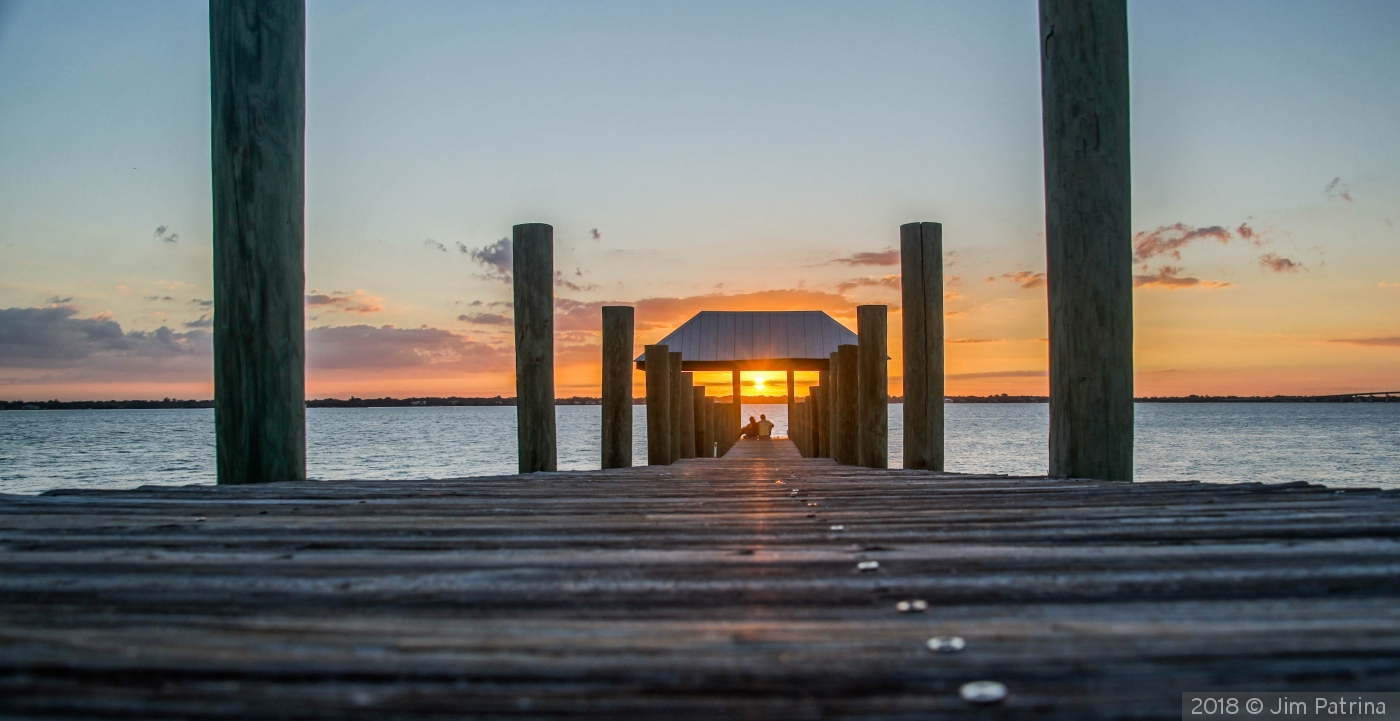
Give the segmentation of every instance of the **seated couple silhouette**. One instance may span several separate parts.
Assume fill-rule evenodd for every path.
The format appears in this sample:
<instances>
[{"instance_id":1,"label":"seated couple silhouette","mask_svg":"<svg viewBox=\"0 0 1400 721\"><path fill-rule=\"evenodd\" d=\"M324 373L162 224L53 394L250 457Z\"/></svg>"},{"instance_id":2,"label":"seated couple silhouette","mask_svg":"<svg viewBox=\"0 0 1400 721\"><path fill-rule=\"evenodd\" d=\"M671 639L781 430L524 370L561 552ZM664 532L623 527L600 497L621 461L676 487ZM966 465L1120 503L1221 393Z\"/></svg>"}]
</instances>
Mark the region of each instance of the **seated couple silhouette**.
<instances>
[{"instance_id":1,"label":"seated couple silhouette","mask_svg":"<svg viewBox=\"0 0 1400 721\"><path fill-rule=\"evenodd\" d=\"M747 438L770 439L774 424L766 418L766 415L760 414L758 422L751 416L748 423L741 431L741 438Z\"/></svg>"}]
</instances>

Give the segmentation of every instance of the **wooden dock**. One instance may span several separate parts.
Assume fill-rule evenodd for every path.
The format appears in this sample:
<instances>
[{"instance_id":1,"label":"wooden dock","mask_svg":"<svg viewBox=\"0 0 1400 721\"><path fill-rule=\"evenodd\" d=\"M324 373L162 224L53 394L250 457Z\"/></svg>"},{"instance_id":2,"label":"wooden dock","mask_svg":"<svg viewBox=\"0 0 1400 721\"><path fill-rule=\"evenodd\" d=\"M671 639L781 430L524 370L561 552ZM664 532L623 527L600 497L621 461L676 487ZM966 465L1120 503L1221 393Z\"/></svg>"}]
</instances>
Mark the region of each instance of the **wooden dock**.
<instances>
[{"instance_id":1,"label":"wooden dock","mask_svg":"<svg viewBox=\"0 0 1400 721\"><path fill-rule=\"evenodd\" d=\"M1179 718L1182 690L1378 691L1400 689L1400 493L1292 484L1125 483L860 469L800 458L788 441L743 441L725 458L688 460L669 466L449 480L304 482L247 486L150 487L131 491L57 491L38 497L0 495L0 714L8 718L460 718L549 717L706 718L931 718L973 715L1000 718ZM1009 692L999 703L976 707L958 694L964 682L1002 682ZM935 635L966 639L960 652L935 653L925 643ZM897 601L926 600L923 613L899 613Z\"/></svg>"}]
</instances>

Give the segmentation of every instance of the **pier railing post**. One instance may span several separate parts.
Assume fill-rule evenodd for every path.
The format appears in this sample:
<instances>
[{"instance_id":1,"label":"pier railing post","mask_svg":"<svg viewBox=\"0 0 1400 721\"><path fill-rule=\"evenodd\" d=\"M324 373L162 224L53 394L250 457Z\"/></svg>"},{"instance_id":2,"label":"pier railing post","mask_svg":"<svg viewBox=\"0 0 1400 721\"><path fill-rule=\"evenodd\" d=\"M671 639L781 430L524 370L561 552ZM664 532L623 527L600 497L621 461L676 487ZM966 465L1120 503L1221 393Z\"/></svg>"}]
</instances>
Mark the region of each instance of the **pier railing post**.
<instances>
[{"instance_id":1,"label":"pier railing post","mask_svg":"<svg viewBox=\"0 0 1400 721\"><path fill-rule=\"evenodd\" d=\"M733 401L733 406L731 410L735 423L735 435L743 425L742 412L742 404L741 371L736 369L732 373L731 378ZM732 443L736 439L730 439Z\"/></svg>"},{"instance_id":2,"label":"pier railing post","mask_svg":"<svg viewBox=\"0 0 1400 721\"><path fill-rule=\"evenodd\" d=\"M816 403L813 420L814 434L817 440L816 457L830 457L830 440L827 421L828 413L828 400L831 395L831 380L829 371L819 371L818 392L815 397Z\"/></svg>"},{"instance_id":3,"label":"pier railing post","mask_svg":"<svg viewBox=\"0 0 1400 721\"><path fill-rule=\"evenodd\" d=\"M903 224L900 229L901 240L903 343L903 462L905 469L944 471L944 339L941 223L928 222Z\"/></svg>"},{"instance_id":4,"label":"pier railing post","mask_svg":"<svg viewBox=\"0 0 1400 721\"><path fill-rule=\"evenodd\" d=\"M887 324L888 308L884 305L866 305L857 307L857 318L859 345L858 413L859 417L859 466L872 468L888 468L888 364Z\"/></svg>"},{"instance_id":5,"label":"pier railing post","mask_svg":"<svg viewBox=\"0 0 1400 721\"><path fill-rule=\"evenodd\" d=\"M786 387L787 413L789 429L789 436L791 436L791 427L792 423L793 407L796 400L795 393L795 372L792 370L786 370Z\"/></svg>"},{"instance_id":6,"label":"pier railing post","mask_svg":"<svg viewBox=\"0 0 1400 721\"><path fill-rule=\"evenodd\" d=\"M304 128L305 124L305 6L301 0L273 3L254 0L211 0L209 8L212 131L213 289L215 305L213 327L217 483L240 484L305 480Z\"/></svg>"},{"instance_id":7,"label":"pier railing post","mask_svg":"<svg viewBox=\"0 0 1400 721\"><path fill-rule=\"evenodd\" d=\"M1126 0L1040 0L1040 11L1050 373L1049 476L1131 481L1133 473L1133 344L1128 35Z\"/></svg>"},{"instance_id":8,"label":"pier railing post","mask_svg":"<svg viewBox=\"0 0 1400 721\"><path fill-rule=\"evenodd\" d=\"M512 274L513 278L519 472L526 473L557 470L554 382L553 321L553 287L554 275L552 225L538 223L514 225L512 247Z\"/></svg>"},{"instance_id":9,"label":"pier railing post","mask_svg":"<svg viewBox=\"0 0 1400 721\"><path fill-rule=\"evenodd\" d=\"M681 440L679 458L696 458L696 451L695 432L696 428L695 419L695 389L692 372L682 372L681 394L682 408L680 416L681 426Z\"/></svg>"},{"instance_id":10,"label":"pier railing post","mask_svg":"<svg viewBox=\"0 0 1400 721\"><path fill-rule=\"evenodd\" d=\"M601 467L605 469L630 467L632 463L633 383L632 353L634 346L634 308L630 306L604 306L602 310L602 410Z\"/></svg>"},{"instance_id":11,"label":"pier railing post","mask_svg":"<svg viewBox=\"0 0 1400 721\"><path fill-rule=\"evenodd\" d=\"M840 376L837 385L839 396L837 403L837 433L839 437L839 455L836 459L838 463L852 466L859 465L859 415L858 411L859 385L859 346L854 344L838 345L839 370Z\"/></svg>"},{"instance_id":12,"label":"pier railing post","mask_svg":"<svg viewBox=\"0 0 1400 721\"><path fill-rule=\"evenodd\" d=\"M648 345L644 347L645 361L644 369L646 394L648 465L665 465L671 462L671 391L669 349L668 345Z\"/></svg>"}]
</instances>

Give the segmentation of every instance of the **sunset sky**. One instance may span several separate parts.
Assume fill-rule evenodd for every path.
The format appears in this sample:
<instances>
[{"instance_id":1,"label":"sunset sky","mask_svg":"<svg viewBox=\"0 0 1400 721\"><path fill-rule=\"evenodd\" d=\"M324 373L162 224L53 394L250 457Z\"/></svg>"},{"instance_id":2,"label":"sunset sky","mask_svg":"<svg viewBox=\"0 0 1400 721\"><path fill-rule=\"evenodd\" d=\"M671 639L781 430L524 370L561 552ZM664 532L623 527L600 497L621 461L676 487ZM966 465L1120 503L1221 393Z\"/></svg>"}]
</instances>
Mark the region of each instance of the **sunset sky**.
<instances>
[{"instance_id":1,"label":"sunset sky","mask_svg":"<svg viewBox=\"0 0 1400 721\"><path fill-rule=\"evenodd\" d=\"M1043 188L1036 2L308 2L308 6L306 163L308 383L309 396L514 395L506 238L516 222L547 222L556 228L558 396L599 394L599 306L636 305L639 345L655 341L700 310L822 309L853 329L856 304L891 305L891 393L901 392L897 226L932 220L944 225L949 394L1047 393ZM1325 393L1400 389L1400 2L1130 2L1137 395ZM0 2L0 399L212 398L209 326L212 309L208 24L205 2Z\"/></svg>"}]
</instances>

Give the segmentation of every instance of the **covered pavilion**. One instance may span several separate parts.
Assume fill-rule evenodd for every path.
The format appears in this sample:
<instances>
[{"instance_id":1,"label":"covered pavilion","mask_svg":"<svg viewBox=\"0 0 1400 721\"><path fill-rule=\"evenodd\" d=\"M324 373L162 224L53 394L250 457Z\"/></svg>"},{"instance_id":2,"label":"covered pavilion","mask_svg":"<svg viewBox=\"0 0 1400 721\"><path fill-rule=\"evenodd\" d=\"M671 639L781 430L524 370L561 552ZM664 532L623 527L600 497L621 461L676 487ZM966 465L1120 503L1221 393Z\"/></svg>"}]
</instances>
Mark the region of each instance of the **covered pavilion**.
<instances>
[{"instance_id":1,"label":"covered pavilion","mask_svg":"<svg viewBox=\"0 0 1400 721\"><path fill-rule=\"evenodd\" d=\"M859 336L822 311L702 311L657 343L682 354L682 370L697 372L730 371L736 414L741 412L741 371L786 371L788 404L793 403L795 395L795 371L829 371L830 356L841 345L857 345ZM644 352L635 359L637 369L645 372L646 356Z\"/></svg>"}]
</instances>

